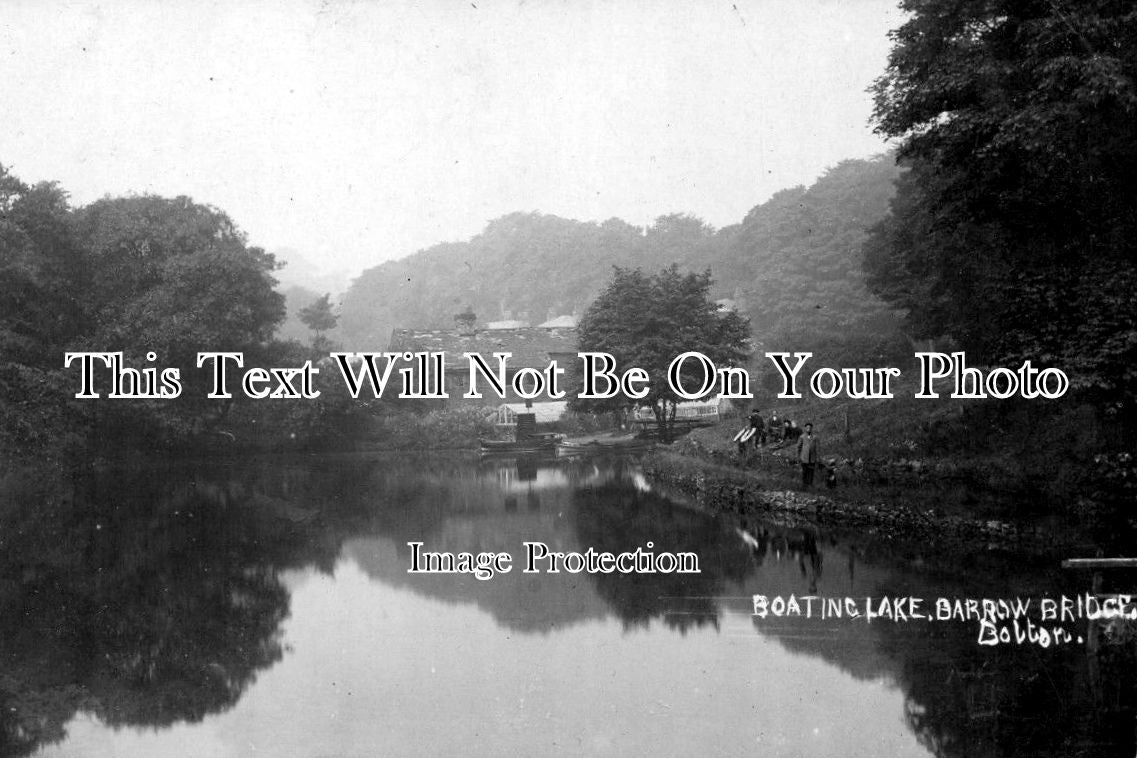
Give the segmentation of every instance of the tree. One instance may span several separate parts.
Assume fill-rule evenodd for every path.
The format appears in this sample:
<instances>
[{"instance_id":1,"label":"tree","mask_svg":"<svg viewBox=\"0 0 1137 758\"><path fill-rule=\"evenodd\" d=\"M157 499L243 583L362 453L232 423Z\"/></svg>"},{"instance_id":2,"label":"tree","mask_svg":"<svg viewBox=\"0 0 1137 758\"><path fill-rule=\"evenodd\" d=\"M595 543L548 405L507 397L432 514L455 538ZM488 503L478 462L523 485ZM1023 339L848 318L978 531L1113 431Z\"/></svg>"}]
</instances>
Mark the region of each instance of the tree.
<instances>
[{"instance_id":1,"label":"tree","mask_svg":"<svg viewBox=\"0 0 1137 758\"><path fill-rule=\"evenodd\" d=\"M308 328L315 332L312 344L314 350L323 352L329 345L323 333L335 328L338 322L338 316L333 312L333 308L330 302L330 293L325 293L323 296L299 311L299 318Z\"/></svg>"},{"instance_id":2,"label":"tree","mask_svg":"<svg viewBox=\"0 0 1137 758\"><path fill-rule=\"evenodd\" d=\"M80 209L71 210L66 193L56 183L25 184L0 165L0 447L27 450L68 447L100 434L138 446L185 442L193 433L206 431L227 414L231 402L208 399L211 373L196 366L200 351L241 352L249 365L278 366L291 356L286 346L271 342L276 324L284 314L283 297L275 291L275 258L248 244L245 237L224 211L181 197L138 196L102 199ZM63 368L64 352L123 352L123 366L136 370L178 368L183 391L177 401L147 398L111 403L75 401L77 370ZM97 363L96 392L108 392L110 372Z\"/></svg>"},{"instance_id":3,"label":"tree","mask_svg":"<svg viewBox=\"0 0 1137 758\"><path fill-rule=\"evenodd\" d=\"M239 349L246 344L267 342L272 337L274 326L283 316L283 297L274 291L276 260L260 248L248 246L244 235L224 211L183 198L141 197L105 198L76 211L75 229L92 274L87 303L101 337L136 339L156 348L191 347L195 349Z\"/></svg>"},{"instance_id":4,"label":"tree","mask_svg":"<svg viewBox=\"0 0 1137 758\"><path fill-rule=\"evenodd\" d=\"M577 401L576 408L611 408L640 402L651 406L663 439L672 439L676 403L683 400L668 383L668 368L676 356L689 351L701 352L719 367L742 364L748 352L749 322L733 311L719 312L717 305L709 299L711 272L682 274L674 263L651 277L639 270L615 267L612 280L585 312L578 327L579 351L608 353L615 359L618 372L634 367L645 369L650 378L647 397L637 401L623 395L597 404ZM705 377L695 361L685 361L682 379L685 387L699 387Z\"/></svg>"},{"instance_id":5,"label":"tree","mask_svg":"<svg viewBox=\"0 0 1137 758\"><path fill-rule=\"evenodd\" d=\"M263 353L284 313L284 299L274 288L275 258L260 248L248 246L244 235L224 211L183 198L142 197L104 198L75 212L73 228L91 277L84 304L91 323L79 346L87 350L122 350L128 366L146 366L145 354L155 352L158 366L179 368L184 391L177 402L137 403L98 407L103 415L122 414L122 421L181 436L216 421L227 412L230 404L207 400L210 372L197 369L196 358L199 351L242 352L251 364L267 358Z\"/></svg>"},{"instance_id":6,"label":"tree","mask_svg":"<svg viewBox=\"0 0 1137 758\"><path fill-rule=\"evenodd\" d=\"M67 379L61 365L62 346L81 330L84 321L80 302L86 276L70 231L70 210L65 192L52 182L27 186L0 164L0 445L24 448L71 438L74 422L60 400Z\"/></svg>"},{"instance_id":7,"label":"tree","mask_svg":"<svg viewBox=\"0 0 1137 758\"><path fill-rule=\"evenodd\" d=\"M696 265L712 256L716 230L699 218L686 213L670 213L656 218L653 224L644 230L644 246L655 261L674 261L684 265Z\"/></svg>"},{"instance_id":8,"label":"tree","mask_svg":"<svg viewBox=\"0 0 1137 758\"><path fill-rule=\"evenodd\" d=\"M907 309L917 336L951 335L980 359L1014 362L1027 358L1067 368L1075 385L1113 403L1137 398L1137 171L1137 13L1130 2L1095 0L1080 2L989 0L905 0L910 19L896 31L886 74L874 84L877 131L900 140L899 157L913 169L902 180L889 217L875 229L865 249L869 285L891 302Z\"/></svg>"}]
</instances>

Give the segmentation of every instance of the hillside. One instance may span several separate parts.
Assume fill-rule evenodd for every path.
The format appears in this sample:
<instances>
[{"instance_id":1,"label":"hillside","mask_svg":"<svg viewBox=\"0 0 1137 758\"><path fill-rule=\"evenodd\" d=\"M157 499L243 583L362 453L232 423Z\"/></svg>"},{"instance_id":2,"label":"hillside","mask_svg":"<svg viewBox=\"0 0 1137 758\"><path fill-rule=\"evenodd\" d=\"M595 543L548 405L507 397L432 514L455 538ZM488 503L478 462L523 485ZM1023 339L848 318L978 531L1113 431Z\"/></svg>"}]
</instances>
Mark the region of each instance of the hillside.
<instances>
[{"instance_id":1,"label":"hillside","mask_svg":"<svg viewBox=\"0 0 1137 758\"><path fill-rule=\"evenodd\" d=\"M453 315L470 306L482 322L515 318L535 325L555 315L583 311L611 276L611 265L655 270L674 262L694 271L710 267L716 280L714 296L734 299L738 308L751 317L753 328L764 345L773 337L872 335L893 330L896 324L883 304L865 289L860 248L868 228L884 217L898 172L891 157L841 162L810 187L784 190L750 211L740 223L717 231L691 215L662 215L646 230L614 218L602 223L576 221L537 213L514 213L490 222L482 233L466 242L444 243L364 271L344 294L341 313L342 340L353 349L383 349L392 328L445 328L451 326Z\"/></svg>"},{"instance_id":2,"label":"hillside","mask_svg":"<svg viewBox=\"0 0 1137 758\"><path fill-rule=\"evenodd\" d=\"M810 188L786 189L750 211L740 225L725 228L718 233L719 254L712 264L718 282L735 282L737 306L750 316L754 333L771 348L799 350L825 340L836 341L886 333L898 327L891 311L866 288L861 248L869 228L885 217L899 172L890 157L871 161L846 161L832 169Z\"/></svg>"}]
</instances>

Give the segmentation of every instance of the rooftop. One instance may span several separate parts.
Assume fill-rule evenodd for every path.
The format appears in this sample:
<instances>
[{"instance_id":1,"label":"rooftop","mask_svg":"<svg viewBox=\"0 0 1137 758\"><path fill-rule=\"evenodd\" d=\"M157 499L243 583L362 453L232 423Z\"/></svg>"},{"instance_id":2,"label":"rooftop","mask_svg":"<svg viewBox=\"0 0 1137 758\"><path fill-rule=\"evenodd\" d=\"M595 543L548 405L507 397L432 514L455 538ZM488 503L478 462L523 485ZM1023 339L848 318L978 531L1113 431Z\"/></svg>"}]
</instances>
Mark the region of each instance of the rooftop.
<instances>
[{"instance_id":1,"label":"rooftop","mask_svg":"<svg viewBox=\"0 0 1137 758\"><path fill-rule=\"evenodd\" d=\"M464 365L463 353L478 353L489 359L494 352L508 352L512 354L509 364L511 368L544 368L552 356L577 353L576 329L526 327L509 329L483 330L470 335L461 335L453 330L431 330L399 329L393 330L388 351L431 352L444 352L446 365Z\"/></svg>"}]
</instances>

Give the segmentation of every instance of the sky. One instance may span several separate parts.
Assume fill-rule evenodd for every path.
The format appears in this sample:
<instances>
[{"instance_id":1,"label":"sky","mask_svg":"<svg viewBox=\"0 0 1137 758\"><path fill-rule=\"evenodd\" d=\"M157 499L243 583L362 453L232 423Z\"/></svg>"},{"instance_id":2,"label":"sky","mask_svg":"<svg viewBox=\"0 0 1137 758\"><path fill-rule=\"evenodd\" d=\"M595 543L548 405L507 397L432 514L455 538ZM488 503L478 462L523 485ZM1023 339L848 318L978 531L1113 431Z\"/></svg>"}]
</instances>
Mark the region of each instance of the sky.
<instances>
[{"instance_id":1,"label":"sky","mask_svg":"<svg viewBox=\"0 0 1137 758\"><path fill-rule=\"evenodd\" d=\"M877 155L888 147L869 126L872 102L866 90L884 69L889 48L887 33L904 19L893 0L693 0L389 2L124 1L0 0L0 163L25 182L59 181L77 207L109 194L185 195L225 210L257 246L294 249L318 270L355 272L443 241L469 239L493 219L514 211L534 211L583 220L621 219L641 226L666 213L686 211L722 228L781 188L810 183L839 160Z\"/></svg>"}]
</instances>

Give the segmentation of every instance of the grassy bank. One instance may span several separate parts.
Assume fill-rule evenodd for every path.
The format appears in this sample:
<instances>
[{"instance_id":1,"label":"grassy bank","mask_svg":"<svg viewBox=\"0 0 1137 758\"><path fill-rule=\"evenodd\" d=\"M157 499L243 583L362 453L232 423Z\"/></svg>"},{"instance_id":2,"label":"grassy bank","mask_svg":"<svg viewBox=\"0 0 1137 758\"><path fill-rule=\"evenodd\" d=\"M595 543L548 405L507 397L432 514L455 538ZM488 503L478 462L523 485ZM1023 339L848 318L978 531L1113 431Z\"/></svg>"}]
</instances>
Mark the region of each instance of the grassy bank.
<instances>
[{"instance_id":1,"label":"grassy bank","mask_svg":"<svg viewBox=\"0 0 1137 758\"><path fill-rule=\"evenodd\" d=\"M1095 454L1117 445L1091 406L1071 399L965 400L915 398L914 373L908 372L895 382L893 398L881 400L819 399L778 400L757 405L767 422L775 411L780 419L793 419L799 427L811 422L820 441L821 458L837 477L836 497L864 502L920 502L950 514L997 518L1018 518L1091 509L1101 494L1095 491ZM796 465L794 444L772 445L740 455L730 438L747 423L742 408L737 416L715 427L696 431L673 446L678 453L717 464L755 472L774 489L794 489L800 485L800 468ZM824 492L824 475L817 482Z\"/></svg>"},{"instance_id":2,"label":"grassy bank","mask_svg":"<svg viewBox=\"0 0 1137 758\"><path fill-rule=\"evenodd\" d=\"M666 449L655 452L643 461L644 472L667 492L692 500L701 507L733 519L744 529L757 520L786 527L802 527L814 524L835 528L853 528L868 532L879 539L930 541L940 545L952 543L980 544L989 548L1068 549L1093 542L1090 530L1063 517L1001 518L973 513L951 513L919 497L880 499L863 499L864 490L840 490L803 491L764 470L722 464Z\"/></svg>"}]
</instances>

